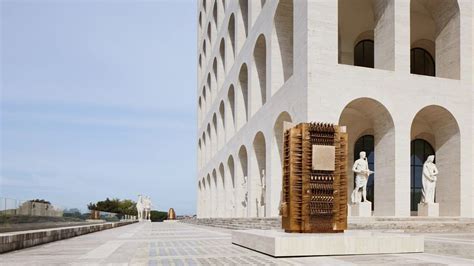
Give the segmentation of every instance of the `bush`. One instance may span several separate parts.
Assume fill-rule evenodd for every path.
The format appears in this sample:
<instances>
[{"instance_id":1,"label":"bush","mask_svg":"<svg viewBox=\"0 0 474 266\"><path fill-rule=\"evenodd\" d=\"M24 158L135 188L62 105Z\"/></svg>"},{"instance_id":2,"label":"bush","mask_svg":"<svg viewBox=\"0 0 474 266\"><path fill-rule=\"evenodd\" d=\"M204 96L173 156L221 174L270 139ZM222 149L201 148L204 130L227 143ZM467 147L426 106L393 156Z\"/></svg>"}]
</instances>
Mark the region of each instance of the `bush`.
<instances>
[{"instance_id":1,"label":"bush","mask_svg":"<svg viewBox=\"0 0 474 266\"><path fill-rule=\"evenodd\" d=\"M161 222L166 219L167 219L167 212L158 211L154 210L153 209L150 213L150 218L152 222Z\"/></svg>"}]
</instances>

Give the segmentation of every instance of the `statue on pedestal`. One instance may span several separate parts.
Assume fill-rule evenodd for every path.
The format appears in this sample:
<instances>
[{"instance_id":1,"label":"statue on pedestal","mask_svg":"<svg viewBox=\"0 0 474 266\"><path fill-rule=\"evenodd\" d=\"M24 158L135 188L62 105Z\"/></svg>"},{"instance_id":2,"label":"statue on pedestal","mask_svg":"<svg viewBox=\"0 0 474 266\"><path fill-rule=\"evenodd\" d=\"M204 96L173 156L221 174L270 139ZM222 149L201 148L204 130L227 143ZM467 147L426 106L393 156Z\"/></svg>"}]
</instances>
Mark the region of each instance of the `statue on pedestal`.
<instances>
[{"instance_id":1,"label":"statue on pedestal","mask_svg":"<svg viewBox=\"0 0 474 266\"><path fill-rule=\"evenodd\" d=\"M138 200L136 204L138 220L141 221L143 218L143 209L144 211L143 200L142 195L138 195Z\"/></svg>"},{"instance_id":2,"label":"statue on pedestal","mask_svg":"<svg viewBox=\"0 0 474 266\"><path fill-rule=\"evenodd\" d=\"M369 202L366 197L367 191L366 187L367 185L368 178L370 174L375 173L369 169L366 154L364 151L361 151L359 159L355 161L353 166L352 171L356 174L355 187L352 193L351 198L352 203L360 203L363 197L364 202Z\"/></svg>"},{"instance_id":3,"label":"statue on pedestal","mask_svg":"<svg viewBox=\"0 0 474 266\"><path fill-rule=\"evenodd\" d=\"M434 160L435 156L434 155L430 155L427 159L423 166L423 169L422 186L423 184L421 203L434 203L435 190L436 186L437 176L439 172L435 164L434 165Z\"/></svg>"},{"instance_id":4,"label":"statue on pedestal","mask_svg":"<svg viewBox=\"0 0 474 266\"><path fill-rule=\"evenodd\" d=\"M146 196L144 200L145 219L146 220L150 221L151 219L151 210L152 204L151 200L149 196Z\"/></svg>"},{"instance_id":5,"label":"statue on pedestal","mask_svg":"<svg viewBox=\"0 0 474 266\"><path fill-rule=\"evenodd\" d=\"M266 203L265 200L266 188L266 184L265 169L262 169L261 178L261 187L260 202L259 206L256 208L260 208L261 210L261 215L262 217L265 216L265 207Z\"/></svg>"}]
</instances>

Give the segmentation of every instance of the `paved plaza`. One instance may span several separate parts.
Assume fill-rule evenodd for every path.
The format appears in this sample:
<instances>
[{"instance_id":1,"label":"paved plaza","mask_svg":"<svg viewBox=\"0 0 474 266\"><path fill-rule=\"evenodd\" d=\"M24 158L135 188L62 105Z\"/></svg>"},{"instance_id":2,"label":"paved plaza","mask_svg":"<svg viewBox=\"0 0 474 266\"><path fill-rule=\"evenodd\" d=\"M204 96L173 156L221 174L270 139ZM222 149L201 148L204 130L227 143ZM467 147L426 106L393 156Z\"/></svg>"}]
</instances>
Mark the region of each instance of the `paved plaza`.
<instances>
[{"instance_id":1,"label":"paved plaza","mask_svg":"<svg viewBox=\"0 0 474 266\"><path fill-rule=\"evenodd\" d=\"M393 255L389 254L379 255L284 258L277 259L231 244L231 230L177 223L137 223L130 225L103 231L0 255L0 265L7 265L61 265L65 264L80 265L101 265L105 264L116 265L206 265L270 265L329 264L337 265L372 264L474 264L474 233L440 234L425 234L425 253Z\"/></svg>"}]
</instances>

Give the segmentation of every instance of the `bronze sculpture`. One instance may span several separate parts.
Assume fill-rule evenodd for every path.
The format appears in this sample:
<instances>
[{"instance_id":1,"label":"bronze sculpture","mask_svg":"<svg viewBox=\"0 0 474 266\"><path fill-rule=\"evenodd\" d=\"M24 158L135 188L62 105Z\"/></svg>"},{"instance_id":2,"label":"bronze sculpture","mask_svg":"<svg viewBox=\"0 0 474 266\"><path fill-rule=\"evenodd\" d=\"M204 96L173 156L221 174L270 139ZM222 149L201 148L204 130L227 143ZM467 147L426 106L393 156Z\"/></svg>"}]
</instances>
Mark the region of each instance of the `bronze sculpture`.
<instances>
[{"instance_id":1,"label":"bronze sculpture","mask_svg":"<svg viewBox=\"0 0 474 266\"><path fill-rule=\"evenodd\" d=\"M301 123L284 132L283 149L283 173L282 196L280 211L282 218L282 228L287 232L313 233L330 232L343 232L347 227L347 135L344 128L332 124L312 123Z\"/></svg>"}]
</instances>

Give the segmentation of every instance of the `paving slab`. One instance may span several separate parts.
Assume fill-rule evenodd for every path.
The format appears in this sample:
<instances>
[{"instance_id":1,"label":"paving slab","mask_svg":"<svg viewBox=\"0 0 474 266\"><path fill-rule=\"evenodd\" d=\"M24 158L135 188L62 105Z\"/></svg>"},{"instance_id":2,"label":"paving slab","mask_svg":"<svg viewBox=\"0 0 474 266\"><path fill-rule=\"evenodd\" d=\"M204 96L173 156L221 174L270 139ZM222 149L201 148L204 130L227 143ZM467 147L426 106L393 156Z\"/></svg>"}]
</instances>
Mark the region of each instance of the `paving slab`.
<instances>
[{"instance_id":1,"label":"paving slab","mask_svg":"<svg viewBox=\"0 0 474 266\"><path fill-rule=\"evenodd\" d=\"M458 264L473 265L474 234L470 233L462 234L424 234L425 242L425 253L395 255L391 254L375 255L343 256L325 256L294 258L276 258L235 245L231 244L231 230L219 228L178 223L137 223L134 224L63 240L0 255L0 265L139 265L314 265L318 264L335 265L396 264L407 264L418 265L437 264L441 265Z\"/></svg>"}]
</instances>

